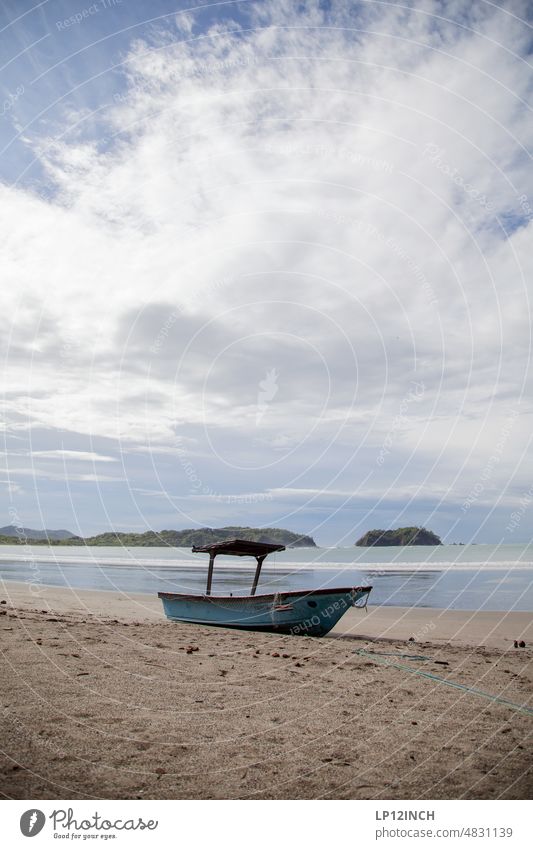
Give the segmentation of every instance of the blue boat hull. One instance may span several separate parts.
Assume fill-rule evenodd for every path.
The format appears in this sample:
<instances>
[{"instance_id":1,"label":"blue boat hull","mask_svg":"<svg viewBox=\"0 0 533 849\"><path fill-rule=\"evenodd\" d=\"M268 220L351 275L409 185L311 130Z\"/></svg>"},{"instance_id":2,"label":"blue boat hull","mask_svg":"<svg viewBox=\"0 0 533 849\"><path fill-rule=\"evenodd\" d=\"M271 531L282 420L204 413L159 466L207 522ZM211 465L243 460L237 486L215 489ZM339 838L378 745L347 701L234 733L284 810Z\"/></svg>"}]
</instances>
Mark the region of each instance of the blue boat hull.
<instances>
[{"instance_id":1,"label":"blue boat hull","mask_svg":"<svg viewBox=\"0 0 533 849\"><path fill-rule=\"evenodd\" d=\"M191 595L163 592L159 592L167 618L176 621L255 631L265 631L305 636L323 636L330 631L350 607L364 605L372 587L347 588L309 591L293 591L251 596L224 596Z\"/></svg>"}]
</instances>

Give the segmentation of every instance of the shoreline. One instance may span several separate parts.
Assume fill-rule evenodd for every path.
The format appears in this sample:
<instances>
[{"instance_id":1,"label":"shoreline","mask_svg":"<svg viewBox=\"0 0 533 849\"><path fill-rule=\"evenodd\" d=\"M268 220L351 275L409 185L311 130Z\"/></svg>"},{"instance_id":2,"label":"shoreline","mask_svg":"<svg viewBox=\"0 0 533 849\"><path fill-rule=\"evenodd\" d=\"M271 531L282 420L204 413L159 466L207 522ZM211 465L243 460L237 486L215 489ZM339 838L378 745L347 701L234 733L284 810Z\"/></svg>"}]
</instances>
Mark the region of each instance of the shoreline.
<instances>
[{"instance_id":1,"label":"shoreline","mask_svg":"<svg viewBox=\"0 0 533 849\"><path fill-rule=\"evenodd\" d=\"M4 799L463 799L529 799L533 792L530 756L526 741L532 724L533 650L514 648L511 641L525 615L395 608L348 611L330 637L314 638L233 630L167 621L157 597L38 586L33 594L25 584L3 582L0 597L1 754L0 777Z\"/></svg>"},{"instance_id":2,"label":"shoreline","mask_svg":"<svg viewBox=\"0 0 533 849\"><path fill-rule=\"evenodd\" d=\"M474 647L485 646L505 649L513 645L515 640L524 640L528 646L533 644L533 614L526 611L471 611L431 607L373 606L370 602L367 612L355 609L348 610L336 626L326 638L338 638L358 640L384 640L422 643L428 641L440 643L445 642ZM141 622L167 622L160 599L154 594L128 593L112 590L70 588L8 580L1 580L0 586L7 602L24 611L47 605L47 612L84 614L95 618L113 616L122 620Z\"/></svg>"}]
</instances>

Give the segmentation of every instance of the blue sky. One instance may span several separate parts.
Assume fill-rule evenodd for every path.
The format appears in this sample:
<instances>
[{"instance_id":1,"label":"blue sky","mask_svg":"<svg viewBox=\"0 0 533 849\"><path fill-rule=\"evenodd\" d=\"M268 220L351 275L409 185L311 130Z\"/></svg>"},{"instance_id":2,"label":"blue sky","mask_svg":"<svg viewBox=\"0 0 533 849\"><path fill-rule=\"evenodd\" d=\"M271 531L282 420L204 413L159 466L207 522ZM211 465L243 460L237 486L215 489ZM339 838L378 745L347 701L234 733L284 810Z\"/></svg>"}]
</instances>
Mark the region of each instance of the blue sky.
<instances>
[{"instance_id":1,"label":"blue sky","mask_svg":"<svg viewBox=\"0 0 533 849\"><path fill-rule=\"evenodd\" d=\"M78 532L236 524L285 526L312 535L323 544L349 544L368 528L423 523L451 541L519 541L531 539L531 360L530 307L533 196L531 96L531 17L528 3L450 3L242 2L198 5L167 2L13 2L0 8L2 56L0 127L0 209L2 232L3 447L0 487L5 523L68 528Z\"/></svg>"}]
</instances>

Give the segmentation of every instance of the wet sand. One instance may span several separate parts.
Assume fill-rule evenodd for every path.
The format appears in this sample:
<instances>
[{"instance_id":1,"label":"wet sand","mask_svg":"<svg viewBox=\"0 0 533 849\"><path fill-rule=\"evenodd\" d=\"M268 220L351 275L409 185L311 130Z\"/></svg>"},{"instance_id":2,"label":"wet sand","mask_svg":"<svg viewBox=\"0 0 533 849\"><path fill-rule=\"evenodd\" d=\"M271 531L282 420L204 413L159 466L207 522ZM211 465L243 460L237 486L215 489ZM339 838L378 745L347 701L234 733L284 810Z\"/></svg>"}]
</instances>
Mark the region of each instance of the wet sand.
<instances>
[{"instance_id":1,"label":"wet sand","mask_svg":"<svg viewBox=\"0 0 533 849\"><path fill-rule=\"evenodd\" d=\"M163 618L159 600L152 597L40 587L34 593L27 585L5 582L0 593L1 700L0 790L5 798L383 798L530 798L533 785L530 754L533 716L515 708L532 703L532 648L514 649L515 638L533 643L532 618L528 613L476 613L398 608L370 608L370 612L350 611L330 637L319 639L250 633L170 623ZM445 681L480 690L485 696L446 685Z\"/></svg>"}]
</instances>

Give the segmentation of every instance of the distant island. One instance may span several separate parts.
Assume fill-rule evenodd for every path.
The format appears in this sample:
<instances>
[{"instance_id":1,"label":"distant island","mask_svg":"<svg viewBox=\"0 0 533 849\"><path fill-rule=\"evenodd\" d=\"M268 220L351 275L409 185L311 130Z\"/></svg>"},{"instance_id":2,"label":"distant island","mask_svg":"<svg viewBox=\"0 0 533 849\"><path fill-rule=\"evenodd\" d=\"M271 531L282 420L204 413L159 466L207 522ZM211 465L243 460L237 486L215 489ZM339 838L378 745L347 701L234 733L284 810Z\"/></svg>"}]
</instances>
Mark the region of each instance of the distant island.
<instances>
[{"instance_id":1,"label":"distant island","mask_svg":"<svg viewBox=\"0 0 533 849\"><path fill-rule=\"evenodd\" d=\"M414 545L433 546L442 545L441 539L431 531L420 527L406 527L390 530L384 530L378 529L369 531L362 536L354 545L361 547L386 546L407 546Z\"/></svg>"},{"instance_id":2,"label":"distant island","mask_svg":"<svg viewBox=\"0 0 533 849\"><path fill-rule=\"evenodd\" d=\"M82 537L72 534L68 531L60 531L61 536L55 537L53 531L37 531L9 526L0 530L0 545L28 544L32 545L89 546L191 547L195 545L204 545L229 539L238 538L253 541L279 543L291 548L302 547L317 547L312 537L277 528L256 528L233 526L215 529L209 528L178 530L147 531L143 533L125 532L106 532L90 537ZM13 531L6 535L5 530Z\"/></svg>"},{"instance_id":3,"label":"distant island","mask_svg":"<svg viewBox=\"0 0 533 849\"><path fill-rule=\"evenodd\" d=\"M0 538L7 537L23 537L34 540L44 540L45 542L49 539L57 540L61 540L74 537L73 533L65 529L49 530L39 530L11 525L0 527Z\"/></svg>"}]
</instances>

